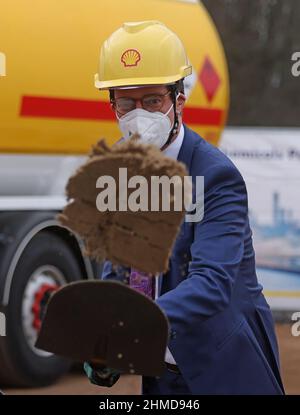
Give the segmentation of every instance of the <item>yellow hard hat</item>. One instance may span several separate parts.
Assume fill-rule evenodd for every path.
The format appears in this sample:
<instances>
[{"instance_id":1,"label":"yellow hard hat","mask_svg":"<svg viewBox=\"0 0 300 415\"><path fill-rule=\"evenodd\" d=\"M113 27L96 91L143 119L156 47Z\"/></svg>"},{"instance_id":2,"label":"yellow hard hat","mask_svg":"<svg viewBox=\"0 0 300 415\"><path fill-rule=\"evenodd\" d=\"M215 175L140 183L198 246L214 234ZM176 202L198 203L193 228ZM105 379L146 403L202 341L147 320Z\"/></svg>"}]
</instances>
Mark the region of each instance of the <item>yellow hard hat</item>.
<instances>
[{"instance_id":1,"label":"yellow hard hat","mask_svg":"<svg viewBox=\"0 0 300 415\"><path fill-rule=\"evenodd\" d=\"M102 46L100 56L99 71L95 76L95 86L99 89L105 89L121 87L144 85L149 85L172 84L192 73L192 67L189 63L183 44L176 34L169 29L162 23L158 21L145 21L137 22L125 23L106 40Z\"/></svg>"},{"instance_id":2,"label":"yellow hard hat","mask_svg":"<svg viewBox=\"0 0 300 415\"><path fill-rule=\"evenodd\" d=\"M6 75L5 60L5 56L4 54L0 52L0 76L4 76Z\"/></svg>"}]
</instances>

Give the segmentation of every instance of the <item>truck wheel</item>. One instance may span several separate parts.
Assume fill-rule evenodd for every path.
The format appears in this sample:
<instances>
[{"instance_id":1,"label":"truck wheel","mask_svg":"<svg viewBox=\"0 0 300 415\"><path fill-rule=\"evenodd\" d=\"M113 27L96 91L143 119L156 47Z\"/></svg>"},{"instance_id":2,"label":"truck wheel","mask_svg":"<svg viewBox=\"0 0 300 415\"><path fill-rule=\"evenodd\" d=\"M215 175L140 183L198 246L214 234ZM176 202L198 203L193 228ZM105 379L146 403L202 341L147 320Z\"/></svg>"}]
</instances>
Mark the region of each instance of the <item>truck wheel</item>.
<instances>
[{"instance_id":1,"label":"truck wheel","mask_svg":"<svg viewBox=\"0 0 300 415\"><path fill-rule=\"evenodd\" d=\"M9 302L6 312L6 336L1 339L5 344L5 356L1 356L0 380L8 384L24 386L42 386L50 384L69 370L72 362L65 359L38 349L34 347L47 301L51 293L66 283L81 279L81 272L79 264L72 251L60 237L50 232L43 231L34 237L25 249L19 261L15 271L11 288Z\"/></svg>"}]
</instances>

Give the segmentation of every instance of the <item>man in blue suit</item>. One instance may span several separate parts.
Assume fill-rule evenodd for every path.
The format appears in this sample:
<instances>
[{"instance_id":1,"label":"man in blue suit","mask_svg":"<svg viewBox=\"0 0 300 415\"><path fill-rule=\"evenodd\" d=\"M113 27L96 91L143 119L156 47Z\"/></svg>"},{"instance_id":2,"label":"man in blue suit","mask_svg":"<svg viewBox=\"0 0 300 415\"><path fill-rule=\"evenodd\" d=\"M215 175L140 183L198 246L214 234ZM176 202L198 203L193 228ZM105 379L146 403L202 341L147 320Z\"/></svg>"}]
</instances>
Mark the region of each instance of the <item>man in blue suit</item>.
<instances>
[{"instance_id":1,"label":"man in blue suit","mask_svg":"<svg viewBox=\"0 0 300 415\"><path fill-rule=\"evenodd\" d=\"M166 370L160 378L143 377L143 394L284 394L280 375L278 351L272 316L257 279L255 268L255 259L248 217L247 193L244 181L237 169L225 155L182 124L182 112L185 100L182 78L190 72L186 56L180 64L178 77L172 82L154 83L144 75L140 83L136 72L134 81L127 75L110 90L111 102L125 140L133 133L140 133L142 141L155 144L168 156L184 162L194 182L197 176L204 176L204 218L198 222L184 222L173 249L168 272L158 279L155 301L167 315L171 329L166 359ZM132 32L128 29L121 50L137 43L137 37L144 33L146 22L142 22L142 27L135 26ZM125 270L119 268L117 273L112 267L111 263L105 262L102 279L123 279ZM151 36L151 29L160 30L162 36L176 36L164 26L156 22L149 22L147 28ZM158 55L151 61L159 63L161 51L159 47L149 52L145 46L145 50L139 50L141 58L150 53ZM109 43L112 52L116 38L115 33ZM97 87L106 88L104 78Z\"/></svg>"}]
</instances>

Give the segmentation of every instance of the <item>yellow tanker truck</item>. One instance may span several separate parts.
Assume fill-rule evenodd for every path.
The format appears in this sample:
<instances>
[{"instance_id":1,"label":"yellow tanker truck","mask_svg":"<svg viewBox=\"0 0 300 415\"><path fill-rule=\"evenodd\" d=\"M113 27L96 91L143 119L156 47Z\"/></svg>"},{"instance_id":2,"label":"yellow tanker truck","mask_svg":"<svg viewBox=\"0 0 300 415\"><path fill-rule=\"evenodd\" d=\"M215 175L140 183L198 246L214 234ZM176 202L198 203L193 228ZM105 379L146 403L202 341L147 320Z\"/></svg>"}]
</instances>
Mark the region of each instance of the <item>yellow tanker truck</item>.
<instances>
[{"instance_id":1,"label":"yellow tanker truck","mask_svg":"<svg viewBox=\"0 0 300 415\"><path fill-rule=\"evenodd\" d=\"M6 70L5 71L6 66L5 61L5 56L4 54L0 52L0 76L5 76Z\"/></svg>"},{"instance_id":2,"label":"yellow tanker truck","mask_svg":"<svg viewBox=\"0 0 300 415\"><path fill-rule=\"evenodd\" d=\"M30 386L50 384L69 369L70 363L60 357L42 352L34 347L45 305L50 294L62 284L79 278L94 278L100 271L101 265L93 263L82 254L82 241L57 224L55 216L65 204L64 189L67 179L83 160L91 145L101 137L106 137L111 144L119 138L119 131L109 104L108 95L94 88L94 75L97 71L99 49L104 40L125 21L160 20L177 33L185 45L194 74L187 78L185 84L188 100L184 115L184 121L210 142L217 144L226 120L229 98L228 74L223 48L211 19L201 3L196 1L162 0L66 0L59 1L45 0L0 0L0 75L7 75L0 78L0 311L6 318L6 336L0 336L0 383Z\"/></svg>"}]
</instances>

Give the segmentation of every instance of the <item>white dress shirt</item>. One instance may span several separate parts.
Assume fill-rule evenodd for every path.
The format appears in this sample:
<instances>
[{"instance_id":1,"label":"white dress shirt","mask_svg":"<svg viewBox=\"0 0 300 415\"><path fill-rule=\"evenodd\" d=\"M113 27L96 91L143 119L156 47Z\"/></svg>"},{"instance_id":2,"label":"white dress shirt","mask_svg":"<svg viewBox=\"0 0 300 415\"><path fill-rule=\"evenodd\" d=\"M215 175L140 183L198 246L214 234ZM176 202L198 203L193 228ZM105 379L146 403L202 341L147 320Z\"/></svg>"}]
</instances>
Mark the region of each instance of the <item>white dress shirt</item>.
<instances>
[{"instance_id":1,"label":"white dress shirt","mask_svg":"<svg viewBox=\"0 0 300 415\"><path fill-rule=\"evenodd\" d=\"M177 160L183 141L184 137L184 128L182 124L178 135L174 141L164 150L162 151L165 156L168 157L172 158Z\"/></svg>"}]
</instances>

